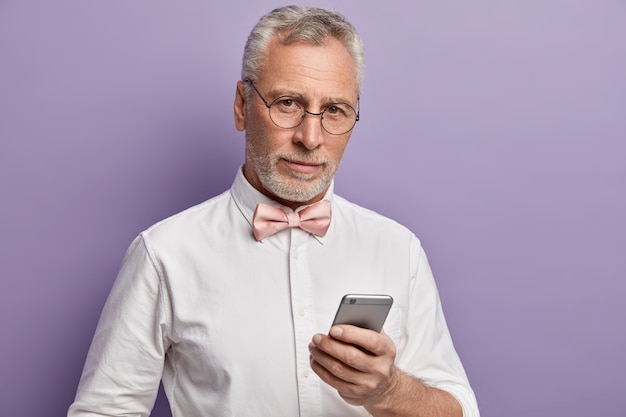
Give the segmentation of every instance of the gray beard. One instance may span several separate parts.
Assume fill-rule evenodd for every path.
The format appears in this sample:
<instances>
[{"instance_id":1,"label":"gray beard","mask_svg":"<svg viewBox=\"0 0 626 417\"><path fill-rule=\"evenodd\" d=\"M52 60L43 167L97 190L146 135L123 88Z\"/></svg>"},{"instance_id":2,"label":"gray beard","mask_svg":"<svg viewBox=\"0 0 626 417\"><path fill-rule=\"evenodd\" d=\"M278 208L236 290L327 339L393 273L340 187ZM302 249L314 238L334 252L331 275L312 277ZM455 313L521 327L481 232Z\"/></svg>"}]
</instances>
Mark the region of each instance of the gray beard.
<instances>
[{"instance_id":1,"label":"gray beard","mask_svg":"<svg viewBox=\"0 0 626 417\"><path fill-rule=\"evenodd\" d=\"M258 170L257 174L260 181L264 188L281 199L288 201L299 202L307 202L324 193L331 183L337 167L333 165L328 161L324 161L325 167L322 177L316 180L311 180L311 176L307 174L297 173L292 173L292 177L286 179L276 172L273 161L277 161L282 155L272 154L274 155L262 156L250 155L255 166ZM314 158L298 155L292 158L287 155L288 159L314 160Z\"/></svg>"}]
</instances>

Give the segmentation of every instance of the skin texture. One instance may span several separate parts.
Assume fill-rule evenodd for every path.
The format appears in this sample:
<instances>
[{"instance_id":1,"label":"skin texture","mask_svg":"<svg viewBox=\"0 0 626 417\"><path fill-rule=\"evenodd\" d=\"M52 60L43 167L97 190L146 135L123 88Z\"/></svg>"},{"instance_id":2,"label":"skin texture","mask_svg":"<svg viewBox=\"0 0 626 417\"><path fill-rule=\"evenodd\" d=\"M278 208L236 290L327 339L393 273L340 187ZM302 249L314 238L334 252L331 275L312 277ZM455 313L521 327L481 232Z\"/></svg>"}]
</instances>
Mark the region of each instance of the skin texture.
<instances>
[{"instance_id":1,"label":"skin texture","mask_svg":"<svg viewBox=\"0 0 626 417\"><path fill-rule=\"evenodd\" d=\"M236 90L234 113L236 128L246 134L244 174L253 187L274 200L293 209L322 200L339 165L351 134L331 135L323 130L319 117L307 115L301 125L292 129L280 129L270 119L268 109L255 93L246 98L243 81L239 81ZM310 345L311 367L323 381L335 388L343 399L350 404L363 406L374 416L462 417L462 411L458 402L448 393L429 387L395 367L396 348L392 340L385 334L347 325L332 327L329 335L315 334ZM283 45L274 40L270 43L263 69L254 83L268 102L285 95L299 97L309 112L318 113L334 102L345 102L357 108L358 92L354 63L346 48L333 37L321 46L298 43Z\"/></svg>"}]
</instances>

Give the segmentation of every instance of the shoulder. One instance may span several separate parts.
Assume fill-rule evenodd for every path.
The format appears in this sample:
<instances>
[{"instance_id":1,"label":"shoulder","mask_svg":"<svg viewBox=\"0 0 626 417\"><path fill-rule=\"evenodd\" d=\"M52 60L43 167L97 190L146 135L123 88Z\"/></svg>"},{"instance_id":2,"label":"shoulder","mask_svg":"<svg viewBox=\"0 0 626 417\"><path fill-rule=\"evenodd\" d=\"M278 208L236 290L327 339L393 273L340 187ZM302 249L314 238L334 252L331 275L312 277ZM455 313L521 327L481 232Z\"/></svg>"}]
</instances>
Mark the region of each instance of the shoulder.
<instances>
[{"instance_id":1,"label":"shoulder","mask_svg":"<svg viewBox=\"0 0 626 417\"><path fill-rule=\"evenodd\" d=\"M354 228L376 234L379 236L387 236L412 240L419 242L414 233L408 228L395 220L369 209L349 201L342 197L334 194L333 207L333 217L338 220L338 223L347 227Z\"/></svg>"},{"instance_id":2,"label":"shoulder","mask_svg":"<svg viewBox=\"0 0 626 417\"><path fill-rule=\"evenodd\" d=\"M203 233L214 228L214 224L216 218L223 219L227 217L231 200L229 190L203 202L182 211L166 218L152 225L141 233L143 239L154 243L162 241L176 241L180 239L187 239L191 238L199 233Z\"/></svg>"}]
</instances>

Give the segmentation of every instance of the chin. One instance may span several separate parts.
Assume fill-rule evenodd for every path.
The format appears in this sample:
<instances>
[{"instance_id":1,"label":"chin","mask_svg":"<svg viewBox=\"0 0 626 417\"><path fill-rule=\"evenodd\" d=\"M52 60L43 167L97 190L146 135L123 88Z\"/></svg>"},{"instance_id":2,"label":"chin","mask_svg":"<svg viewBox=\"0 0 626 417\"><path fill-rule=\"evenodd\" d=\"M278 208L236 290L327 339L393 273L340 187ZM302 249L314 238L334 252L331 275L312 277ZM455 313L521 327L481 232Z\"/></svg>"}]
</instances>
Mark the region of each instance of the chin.
<instances>
[{"instance_id":1,"label":"chin","mask_svg":"<svg viewBox=\"0 0 626 417\"><path fill-rule=\"evenodd\" d=\"M329 186L319 179L312 183L310 181L294 180L285 180L277 179L274 181L271 180L263 185L264 187L279 198L283 200L292 202L305 203L314 199L324 193Z\"/></svg>"}]
</instances>

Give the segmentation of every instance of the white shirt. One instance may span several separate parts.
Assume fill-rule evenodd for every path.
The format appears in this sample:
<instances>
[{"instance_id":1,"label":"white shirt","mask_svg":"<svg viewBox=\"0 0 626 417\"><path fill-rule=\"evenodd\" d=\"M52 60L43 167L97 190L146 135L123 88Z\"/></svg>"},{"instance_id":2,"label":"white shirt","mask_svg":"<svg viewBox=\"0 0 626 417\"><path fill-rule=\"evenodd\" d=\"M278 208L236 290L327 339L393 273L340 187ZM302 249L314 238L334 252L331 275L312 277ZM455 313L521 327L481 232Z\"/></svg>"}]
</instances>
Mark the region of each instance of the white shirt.
<instances>
[{"instance_id":1,"label":"white shirt","mask_svg":"<svg viewBox=\"0 0 626 417\"><path fill-rule=\"evenodd\" d=\"M355 205L328 191L326 198L332 203L332 221L326 237L316 237L294 227L257 242L250 226L256 203L279 205L254 189L239 170L231 190L152 226L135 239L124 258L120 272L104 308L86 362L76 397L67 416L149 416L161 378L174 417L294 417L369 416L364 408L346 404L332 388L319 379L310 367L308 346L314 333L327 333L342 295L349 293L390 294L395 301L384 328L397 346L397 366L435 387L447 391L460 401L466 417L479 417L476 401L448 332L434 280L421 244L409 230L389 219Z\"/></svg>"}]
</instances>

